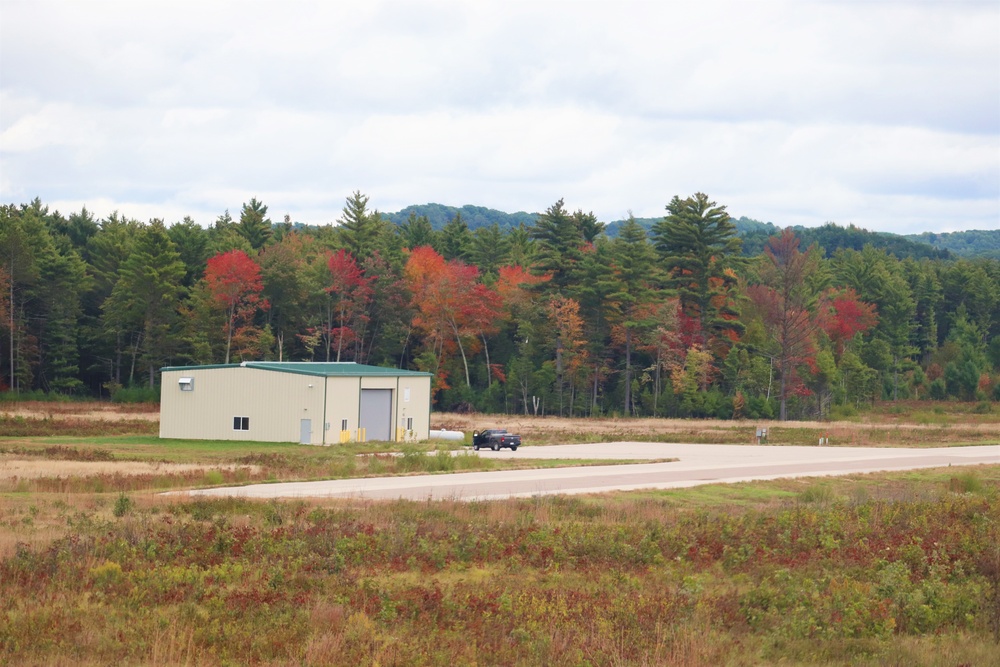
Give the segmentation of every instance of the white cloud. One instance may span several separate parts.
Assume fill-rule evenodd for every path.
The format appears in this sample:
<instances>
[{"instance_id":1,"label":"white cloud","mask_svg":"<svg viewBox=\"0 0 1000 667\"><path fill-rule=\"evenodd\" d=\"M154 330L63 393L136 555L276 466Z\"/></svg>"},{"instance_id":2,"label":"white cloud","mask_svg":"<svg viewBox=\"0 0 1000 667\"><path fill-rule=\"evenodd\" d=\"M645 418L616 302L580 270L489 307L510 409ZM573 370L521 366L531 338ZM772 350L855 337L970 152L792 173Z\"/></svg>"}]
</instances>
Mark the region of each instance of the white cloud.
<instances>
[{"instance_id":1,"label":"white cloud","mask_svg":"<svg viewBox=\"0 0 1000 667\"><path fill-rule=\"evenodd\" d=\"M92 2L0 0L0 199L24 202L36 196L64 211L83 202L99 216L120 208L127 215L177 220L187 214L204 224L255 195L271 206L272 215L321 224L338 218L345 195L360 188L381 211L429 201L541 211L559 198L608 220L626 215L659 216L670 197L704 190L732 212L782 224L820 224L828 220L896 231L1000 226L1000 7L994 2L704 2L698 3L568 2Z\"/></svg>"}]
</instances>

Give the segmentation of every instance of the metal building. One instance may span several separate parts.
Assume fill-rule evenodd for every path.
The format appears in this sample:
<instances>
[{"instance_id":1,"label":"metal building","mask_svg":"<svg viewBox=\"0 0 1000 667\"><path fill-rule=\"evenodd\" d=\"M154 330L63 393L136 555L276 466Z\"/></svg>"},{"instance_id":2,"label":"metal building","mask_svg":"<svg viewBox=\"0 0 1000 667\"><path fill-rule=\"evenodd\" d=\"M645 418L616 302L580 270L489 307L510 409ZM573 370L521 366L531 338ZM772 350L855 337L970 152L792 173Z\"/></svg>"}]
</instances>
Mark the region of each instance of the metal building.
<instances>
[{"instance_id":1,"label":"metal building","mask_svg":"<svg viewBox=\"0 0 1000 667\"><path fill-rule=\"evenodd\" d=\"M160 438L263 441L326 445L352 441L399 441L424 440L429 437L431 389L431 374L345 362L246 362L239 364L163 368L161 385Z\"/></svg>"}]
</instances>

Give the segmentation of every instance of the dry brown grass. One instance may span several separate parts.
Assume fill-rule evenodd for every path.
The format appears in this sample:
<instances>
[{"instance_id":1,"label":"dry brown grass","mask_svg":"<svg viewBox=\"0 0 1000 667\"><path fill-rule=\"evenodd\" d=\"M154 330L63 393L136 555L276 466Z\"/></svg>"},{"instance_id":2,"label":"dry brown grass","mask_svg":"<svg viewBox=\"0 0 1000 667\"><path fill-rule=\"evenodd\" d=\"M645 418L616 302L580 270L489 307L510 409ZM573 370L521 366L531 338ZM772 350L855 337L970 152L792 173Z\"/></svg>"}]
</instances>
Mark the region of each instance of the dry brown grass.
<instances>
[{"instance_id":1,"label":"dry brown grass","mask_svg":"<svg viewBox=\"0 0 1000 667\"><path fill-rule=\"evenodd\" d=\"M626 440L731 444L754 444L756 429L763 427L770 431L769 444L816 444L819 437L829 437L831 445L854 446L946 446L954 444L990 444L1000 441L1000 422L995 415L980 415L957 412L938 414L928 409L922 412L918 406L910 406L912 412L897 414L876 412L854 421L799 421L679 419L651 418L603 418L478 414L431 413L431 428L468 431L499 426L522 435L526 444L555 444L575 442Z\"/></svg>"},{"instance_id":2,"label":"dry brown grass","mask_svg":"<svg viewBox=\"0 0 1000 667\"><path fill-rule=\"evenodd\" d=\"M159 405L149 403L125 404L98 402L52 402L27 401L12 403L0 403L0 415L38 419L76 419L113 421L118 420L136 420L159 421Z\"/></svg>"},{"instance_id":3,"label":"dry brown grass","mask_svg":"<svg viewBox=\"0 0 1000 667\"><path fill-rule=\"evenodd\" d=\"M0 455L0 483L18 479L34 479L44 477L82 477L109 474L132 475L144 475L155 474L166 475L213 469L226 470L245 469L254 475L260 471L260 466L227 464L214 465L127 461L83 461L16 458L8 455Z\"/></svg>"}]
</instances>

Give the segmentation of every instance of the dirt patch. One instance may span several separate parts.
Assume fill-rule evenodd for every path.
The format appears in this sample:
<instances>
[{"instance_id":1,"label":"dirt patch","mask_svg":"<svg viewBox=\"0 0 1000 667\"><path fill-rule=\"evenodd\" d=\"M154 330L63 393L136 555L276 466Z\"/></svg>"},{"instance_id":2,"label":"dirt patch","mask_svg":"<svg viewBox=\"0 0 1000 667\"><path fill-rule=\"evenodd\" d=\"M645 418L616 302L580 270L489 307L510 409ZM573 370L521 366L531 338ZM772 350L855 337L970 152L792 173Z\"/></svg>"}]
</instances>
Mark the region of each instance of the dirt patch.
<instances>
[{"instance_id":1,"label":"dirt patch","mask_svg":"<svg viewBox=\"0 0 1000 667\"><path fill-rule=\"evenodd\" d=\"M431 413L431 428L468 431L478 428L490 428L501 427L511 431L558 433L570 433L574 432L597 433L635 432L660 433L699 432L712 433L743 429L753 430L759 427L794 429L832 429L859 430L882 429L887 430L904 429L925 430L940 429L943 425L935 424L858 422L782 421L772 420L734 420L726 421L699 419L635 418L538 417L519 415ZM1000 423L963 423L961 428L980 431L1000 433Z\"/></svg>"},{"instance_id":2,"label":"dirt patch","mask_svg":"<svg viewBox=\"0 0 1000 667\"><path fill-rule=\"evenodd\" d=\"M128 476L137 475L159 474L163 475L213 470L234 470L241 469L253 474L260 473L260 467L255 465L209 465L127 461L78 461L25 459L0 456L0 482L16 479L33 479L53 477L83 477L107 474L115 474Z\"/></svg>"},{"instance_id":3,"label":"dirt patch","mask_svg":"<svg viewBox=\"0 0 1000 667\"><path fill-rule=\"evenodd\" d=\"M37 403L28 402L0 405L0 415L30 419L45 419L58 420L75 419L113 421L126 420L159 422L159 406L149 406L144 404L139 406L126 406L115 404L95 403L72 403L68 404L52 403Z\"/></svg>"}]
</instances>

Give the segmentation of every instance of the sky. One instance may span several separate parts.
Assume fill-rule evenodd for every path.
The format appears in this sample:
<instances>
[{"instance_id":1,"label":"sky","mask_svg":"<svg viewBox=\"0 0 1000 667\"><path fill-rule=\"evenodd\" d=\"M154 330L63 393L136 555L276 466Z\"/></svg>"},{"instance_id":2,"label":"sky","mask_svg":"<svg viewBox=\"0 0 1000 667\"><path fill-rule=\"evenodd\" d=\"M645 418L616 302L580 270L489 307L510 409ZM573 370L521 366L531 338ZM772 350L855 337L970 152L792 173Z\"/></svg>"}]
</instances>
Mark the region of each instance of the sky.
<instances>
[{"instance_id":1,"label":"sky","mask_svg":"<svg viewBox=\"0 0 1000 667\"><path fill-rule=\"evenodd\" d=\"M392 213L412 204L478 205L510 212L541 212L562 198L569 210L593 211L601 221L662 216L669 200L703 191L731 213L777 224L815 226L829 222L900 234L1000 228L1000 2L755 0L642 2L569 0L425 2L145 0L0 0L0 202L42 202L66 215L85 207L99 219L117 210L124 217L178 222L187 215L206 227L227 209L235 216L252 196L266 203L271 218L314 224L335 223L352 191L369 195L371 207Z\"/></svg>"}]
</instances>

